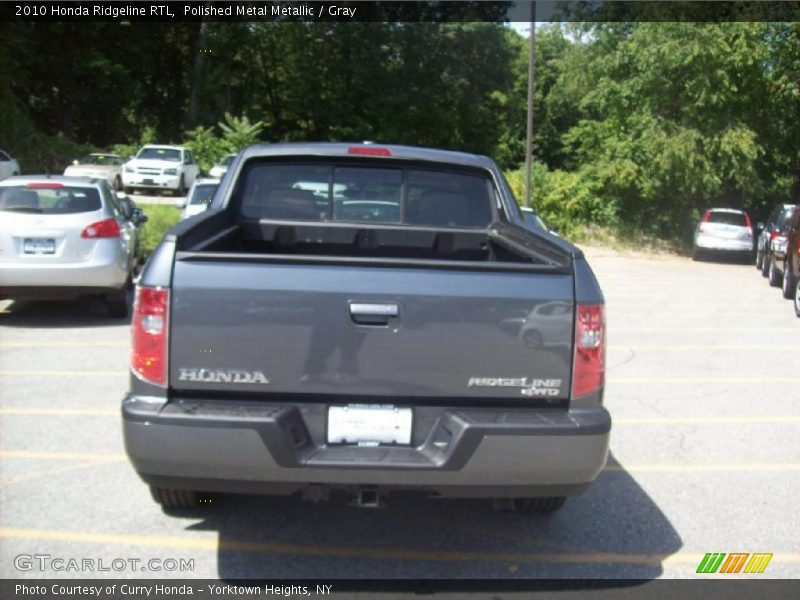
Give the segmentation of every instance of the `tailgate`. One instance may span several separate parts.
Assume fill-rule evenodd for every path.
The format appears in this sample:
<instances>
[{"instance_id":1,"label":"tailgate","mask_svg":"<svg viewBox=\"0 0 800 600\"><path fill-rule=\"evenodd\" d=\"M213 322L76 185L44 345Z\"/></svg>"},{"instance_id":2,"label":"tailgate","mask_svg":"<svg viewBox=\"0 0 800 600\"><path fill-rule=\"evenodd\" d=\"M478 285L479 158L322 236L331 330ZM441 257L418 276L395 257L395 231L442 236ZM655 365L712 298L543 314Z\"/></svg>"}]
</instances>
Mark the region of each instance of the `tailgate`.
<instances>
[{"instance_id":1,"label":"tailgate","mask_svg":"<svg viewBox=\"0 0 800 600\"><path fill-rule=\"evenodd\" d=\"M404 398L495 398L519 401L542 398L563 399L569 395L574 308L572 274L511 271L480 271L362 266L350 264L292 264L177 259L172 287L170 367L170 386L177 390L210 392L215 398L246 393L318 396L338 395L400 402Z\"/></svg>"}]
</instances>

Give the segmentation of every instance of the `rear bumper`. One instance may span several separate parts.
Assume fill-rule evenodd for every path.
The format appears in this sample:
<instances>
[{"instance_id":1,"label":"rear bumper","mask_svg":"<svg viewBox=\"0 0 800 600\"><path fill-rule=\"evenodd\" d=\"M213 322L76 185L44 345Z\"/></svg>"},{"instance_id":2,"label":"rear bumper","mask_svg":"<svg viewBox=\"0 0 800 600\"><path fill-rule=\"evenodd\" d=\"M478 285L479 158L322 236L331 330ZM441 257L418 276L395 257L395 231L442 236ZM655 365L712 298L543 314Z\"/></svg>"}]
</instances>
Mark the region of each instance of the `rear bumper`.
<instances>
[{"instance_id":1,"label":"rear bumper","mask_svg":"<svg viewBox=\"0 0 800 600\"><path fill-rule=\"evenodd\" d=\"M0 264L0 297L14 298L36 296L46 297L56 292L60 295L90 293L118 290L124 286L128 277L124 259L117 256L116 251L102 252L90 261L70 263L50 263L30 261Z\"/></svg>"},{"instance_id":2,"label":"rear bumper","mask_svg":"<svg viewBox=\"0 0 800 600\"><path fill-rule=\"evenodd\" d=\"M723 239L712 237L698 236L695 241L695 246L702 249L709 250L727 251L736 252L752 252L754 248L753 240L747 240Z\"/></svg>"},{"instance_id":3,"label":"rear bumper","mask_svg":"<svg viewBox=\"0 0 800 600\"><path fill-rule=\"evenodd\" d=\"M289 494L315 484L334 487L366 486L418 489L445 496L478 497L505 497L574 495L584 490L606 465L611 421L606 409L599 407L573 410L415 407L415 440L410 447L377 447L327 446L323 440L327 407L319 404L284 404L253 402L184 401L161 404L148 403L146 398L127 396L122 407L126 452L138 473L149 485L220 492Z\"/></svg>"}]
</instances>

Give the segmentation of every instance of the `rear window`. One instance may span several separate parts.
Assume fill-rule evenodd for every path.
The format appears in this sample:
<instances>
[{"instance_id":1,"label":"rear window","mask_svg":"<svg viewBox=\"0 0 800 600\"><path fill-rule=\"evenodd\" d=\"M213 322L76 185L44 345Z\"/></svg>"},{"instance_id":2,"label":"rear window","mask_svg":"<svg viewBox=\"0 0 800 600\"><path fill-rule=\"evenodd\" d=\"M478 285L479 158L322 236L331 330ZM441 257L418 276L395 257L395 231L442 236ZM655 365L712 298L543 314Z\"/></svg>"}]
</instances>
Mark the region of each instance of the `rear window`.
<instances>
[{"instance_id":1,"label":"rear window","mask_svg":"<svg viewBox=\"0 0 800 600\"><path fill-rule=\"evenodd\" d=\"M710 223L716 223L739 226L746 226L746 222L745 215L741 213L735 213L711 211L707 220Z\"/></svg>"},{"instance_id":2,"label":"rear window","mask_svg":"<svg viewBox=\"0 0 800 600\"><path fill-rule=\"evenodd\" d=\"M484 228L492 221L490 185L486 177L472 173L414 168L398 168L340 165L254 163L247 167L237 191L243 216L252 219L274 219L318 221L396 223L440 227Z\"/></svg>"},{"instance_id":3,"label":"rear window","mask_svg":"<svg viewBox=\"0 0 800 600\"><path fill-rule=\"evenodd\" d=\"M32 188L22 186L0 187L0 211L41 214L71 214L98 211L102 205L98 190L94 188L76 187Z\"/></svg>"}]
</instances>

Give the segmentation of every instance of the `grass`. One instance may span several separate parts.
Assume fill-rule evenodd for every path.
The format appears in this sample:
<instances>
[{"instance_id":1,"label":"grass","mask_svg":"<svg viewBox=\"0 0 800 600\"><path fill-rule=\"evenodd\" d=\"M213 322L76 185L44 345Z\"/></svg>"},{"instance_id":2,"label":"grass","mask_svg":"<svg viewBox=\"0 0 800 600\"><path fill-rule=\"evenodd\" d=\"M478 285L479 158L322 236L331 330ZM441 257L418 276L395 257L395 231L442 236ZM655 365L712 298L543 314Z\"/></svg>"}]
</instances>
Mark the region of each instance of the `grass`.
<instances>
[{"instance_id":1,"label":"grass","mask_svg":"<svg viewBox=\"0 0 800 600\"><path fill-rule=\"evenodd\" d=\"M684 256L691 256L691 243L678 238L668 239L659 238L642 232L633 228L624 226L614 227L603 227L595 225L587 225L577 229L576 234L570 237L570 241L579 244L605 246L621 251L638 251L659 254L670 254Z\"/></svg>"},{"instance_id":2,"label":"grass","mask_svg":"<svg viewBox=\"0 0 800 600\"><path fill-rule=\"evenodd\" d=\"M179 222L181 214L181 209L173 206L152 204L140 204L139 206L148 217L148 222L144 224L141 234L141 241L143 252L145 258L149 257L164 235L172 226Z\"/></svg>"}]
</instances>

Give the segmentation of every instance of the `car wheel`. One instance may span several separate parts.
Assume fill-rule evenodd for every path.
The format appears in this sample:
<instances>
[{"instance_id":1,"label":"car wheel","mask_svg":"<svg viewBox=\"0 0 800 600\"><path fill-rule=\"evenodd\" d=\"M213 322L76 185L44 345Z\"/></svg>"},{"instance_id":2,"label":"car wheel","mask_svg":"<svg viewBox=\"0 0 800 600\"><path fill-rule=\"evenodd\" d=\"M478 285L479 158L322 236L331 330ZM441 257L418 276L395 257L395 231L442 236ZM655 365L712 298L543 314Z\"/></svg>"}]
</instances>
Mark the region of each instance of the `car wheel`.
<instances>
[{"instance_id":1,"label":"car wheel","mask_svg":"<svg viewBox=\"0 0 800 600\"><path fill-rule=\"evenodd\" d=\"M800 279L799 277L795 284L794 298L793 302L794 306L794 310L797 317L800 318Z\"/></svg>"},{"instance_id":2,"label":"car wheel","mask_svg":"<svg viewBox=\"0 0 800 600\"><path fill-rule=\"evenodd\" d=\"M758 250L756 252L755 265L756 269L761 270L763 265L763 261L764 257L763 252L763 248L759 246Z\"/></svg>"},{"instance_id":3,"label":"car wheel","mask_svg":"<svg viewBox=\"0 0 800 600\"><path fill-rule=\"evenodd\" d=\"M765 250L763 255L761 271L763 277L768 277L769 272L770 256L769 252Z\"/></svg>"},{"instance_id":4,"label":"car wheel","mask_svg":"<svg viewBox=\"0 0 800 600\"><path fill-rule=\"evenodd\" d=\"M692 255L692 260L694 261L698 261L702 260L702 254L700 249L694 247Z\"/></svg>"},{"instance_id":5,"label":"car wheel","mask_svg":"<svg viewBox=\"0 0 800 600\"><path fill-rule=\"evenodd\" d=\"M781 284L781 279L775 264L775 259L771 257L769 261L768 277L769 285L772 287L779 287Z\"/></svg>"},{"instance_id":6,"label":"car wheel","mask_svg":"<svg viewBox=\"0 0 800 600\"><path fill-rule=\"evenodd\" d=\"M115 191L119 191L123 189L121 178L117 176L114 181L113 187Z\"/></svg>"},{"instance_id":7,"label":"car wheel","mask_svg":"<svg viewBox=\"0 0 800 600\"><path fill-rule=\"evenodd\" d=\"M122 289L107 296L106 301L109 317L115 319L120 319L127 318L129 313L128 298L128 292L132 284L130 277Z\"/></svg>"},{"instance_id":8,"label":"car wheel","mask_svg":"<svg viewBox=\"0 0 800 600\"><path fill-rule=\"evenodd\" d=\"M185 180L183 175L181 175L179 186L176 191L174 195L181 197L185 196L187 192L185 185Z\"/></svg>"},{"instance_id":9,"label":"car wheel","mask_svg":"<svg viewBox=\"0 0 800 600\"><path fill-rule=\"evenodd\" d=\"M165 508L196 508L200 503L200 497L197 492L189 490L181 490L162 488L150 486L150 490L153 500Z\"/></svg>"},{"instance_id":10,"label":"car wheel","mask_svg":"<svg viewBox=\"0 0 800 600\"><path fill-rule=\"evenodd\" d=\"M786 261L784 261L783 269L782 286L782 293L784 298L789 299L793 298L793 290L794 286L790 272L790 268Z\"/></svg>"},{"instance_id":11,"label":"car wheel","mask_svg":"<svg viewBox=\"0 0 800 600\"><path fill-rule=\"evenodd\" d=\"M549 513L557 511L565 505L566 497L546 497L544 498L501 498L493 500L493 505L496 510L506 512L512 512L528 514Z\"/></svg>"}]
</instances>

